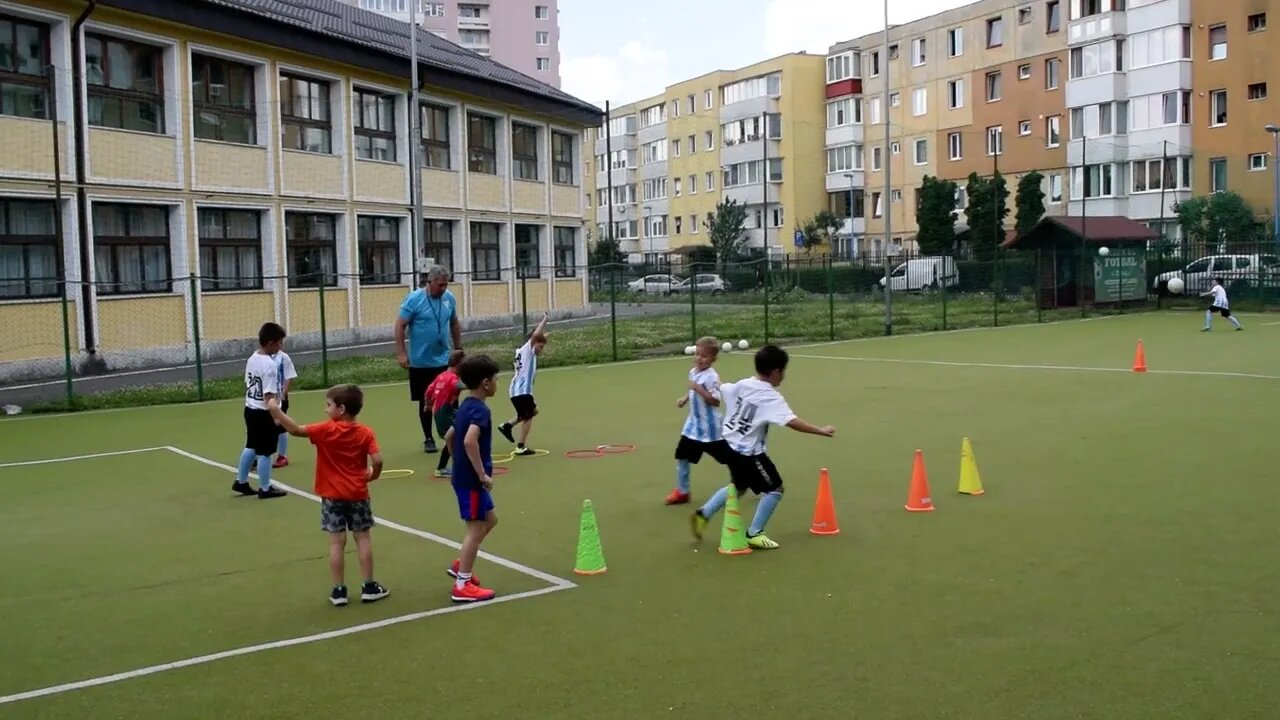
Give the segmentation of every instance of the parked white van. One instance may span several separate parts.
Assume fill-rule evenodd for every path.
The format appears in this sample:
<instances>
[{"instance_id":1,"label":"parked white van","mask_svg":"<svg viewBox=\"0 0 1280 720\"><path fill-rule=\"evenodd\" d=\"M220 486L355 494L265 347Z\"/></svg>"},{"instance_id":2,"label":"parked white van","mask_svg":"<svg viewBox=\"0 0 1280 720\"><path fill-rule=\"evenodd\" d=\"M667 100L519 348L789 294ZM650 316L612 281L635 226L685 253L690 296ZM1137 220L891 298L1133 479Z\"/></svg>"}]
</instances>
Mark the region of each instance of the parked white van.
<instances>
[{"instance_id":1,"label":"parked white van","mask_svg":"<svg viewBox=\"0 0 1280 720\"><path fill-rule=\"evenodd\" d=\"M892 292L908 292L936 290L942 287L953 287L959 284L959 275L954 257L931 257L908 260L894 268L889 278L891 283L890 288ZM880 278L881 287L885 287L885 278Z\"/></svg>"}]
</instances>

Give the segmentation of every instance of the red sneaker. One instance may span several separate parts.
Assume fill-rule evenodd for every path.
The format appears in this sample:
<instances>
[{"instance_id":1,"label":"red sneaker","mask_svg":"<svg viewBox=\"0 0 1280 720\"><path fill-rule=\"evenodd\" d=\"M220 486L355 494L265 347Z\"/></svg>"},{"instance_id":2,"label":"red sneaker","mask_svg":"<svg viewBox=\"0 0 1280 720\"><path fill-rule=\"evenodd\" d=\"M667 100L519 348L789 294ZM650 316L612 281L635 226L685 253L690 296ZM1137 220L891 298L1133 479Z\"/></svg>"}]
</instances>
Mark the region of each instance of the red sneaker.
<instances>
[{"instance_id":1,"label":"red sneaker","mask_svg":"<svg viewBox=\"0 0 1280 720\"><path fill-rule=\"evenodd\" d=\"M460 571L460 561L455 559L455 560L450 567L446 569L448 575L456 579ZM474 574L468 581L469 584L479 584Z\"/></svg>"},{"instance_id":2,"label":"red sneaker","mask_svg":"<svg viewBox=\"0 0 1280 720\"><path fill-rule=\"evenodd\" d=\"M690 500L690 494L679 490L680 489L674 489L665 497L665 505L675 505L688 503Z\"/></svg>"},{"instance_id":3,"label":"red sneaker","mask_svg":"<svg viewBox=\"0 0 1280 720\"><path fill-rule=\"evenodd\" d=\"M289 461L286 456L280 455L275 460L272 465L273 468L281 468L285 467L289 465Z\"/></svg>"},{"instance_id":4,"label":"red sneaker","mask_svg":"<svg viewBox=\"0 0 1280 720\"><path fill-rule=\"evenodd\" d=\"M473 580L464 584L460 589L455 583L452 589L451 595L451 599L455 602L461 603L466 602L477 602L486 601L491 599L497 594L491 589L483 588Z\"/></svg>"}]
</instances>

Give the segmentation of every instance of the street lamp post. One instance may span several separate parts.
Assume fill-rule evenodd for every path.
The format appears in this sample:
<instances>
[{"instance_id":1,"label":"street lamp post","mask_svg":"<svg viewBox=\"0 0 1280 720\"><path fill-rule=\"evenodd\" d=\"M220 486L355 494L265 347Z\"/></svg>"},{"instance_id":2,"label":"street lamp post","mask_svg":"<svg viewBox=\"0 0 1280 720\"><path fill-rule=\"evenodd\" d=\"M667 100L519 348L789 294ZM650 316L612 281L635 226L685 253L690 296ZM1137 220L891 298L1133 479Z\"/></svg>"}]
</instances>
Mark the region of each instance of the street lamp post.
<instances>
[{"instance_id":1,"label":"street lamp post","mask_svg":"<svg viewBox=\"0 0 1280 720\"><path fill-rule=\"evenodd\" d=\"M644 212L643 227L642 229L644 234L648 239L648 253L646 257L646 265L655 261L653 235L651 223L651 213L652 207L649 205L643 205Z\"/></svg>"},{"instance_id":2,"label":"street lamp post","mask_svg":"<svg viewBox=\"0 0 1280 720\"><path fill-rule=\"evenodd\" d=\"M1274 149L1271 159L1274 174L1273 187L1273 200L1272 223L1273 238L1277 251L1280 251L1280 126L1269 124L1264 129L1273 135Z\"/></svg>"}]
</instances>

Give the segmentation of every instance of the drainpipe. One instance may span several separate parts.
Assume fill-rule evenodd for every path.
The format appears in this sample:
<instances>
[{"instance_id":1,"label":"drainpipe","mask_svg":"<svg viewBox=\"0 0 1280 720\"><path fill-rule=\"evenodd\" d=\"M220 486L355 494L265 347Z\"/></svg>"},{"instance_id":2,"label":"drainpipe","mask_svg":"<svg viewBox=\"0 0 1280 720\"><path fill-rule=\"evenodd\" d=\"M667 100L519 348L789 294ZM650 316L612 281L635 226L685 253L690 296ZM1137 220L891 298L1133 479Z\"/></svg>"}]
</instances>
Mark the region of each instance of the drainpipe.
<instances>
[{"instance_id":1,"label":"drainpipe","mask_svg":"<svg viewBox=\"0 0 1280 720\"><path fill-rule=\"evenodd\" d=\"M89 245L88 228L90 215L88 206L86 188L87 139L85 130L86 118L84 103L80 89L85 73L85 65L81 33L82 27L97 6L97 0L88 0L87 5L76 19L71 29L72 72L69 76L71 83L73 113L69 123L75 143L76 192L78 217L77 230L79 250L81 287L80 306L83 319L86 350L90 356L89 367L101 366L101 360L96 357L96 344L94 325L93 292L88 280L91 276L92 258Z\"/></svg>"}]
</instances>

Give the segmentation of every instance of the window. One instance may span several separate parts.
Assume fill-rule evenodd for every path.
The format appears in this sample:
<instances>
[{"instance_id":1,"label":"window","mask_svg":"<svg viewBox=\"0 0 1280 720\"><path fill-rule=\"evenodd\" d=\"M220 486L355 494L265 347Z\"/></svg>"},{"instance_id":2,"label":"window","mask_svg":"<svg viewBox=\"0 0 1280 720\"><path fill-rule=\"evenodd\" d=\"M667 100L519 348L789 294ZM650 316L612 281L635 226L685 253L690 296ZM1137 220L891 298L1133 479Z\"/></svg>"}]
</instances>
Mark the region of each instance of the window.
<instances>
[{"instance_id":1,"label":"window","mask_svg":"<svg viewBox=\"0 0 1280 720\"><path fill-rule=\"evenodd\" d=\"M1191 26L1171 26L1156 30L1130 35L1128 44L1130 51L1130 68L1144 67L1174 61L1191 59Z\"/></svg>"},{"instance_id":2,"label":"window","mask_svg":"<svg viewBox=\"0 0 1280 720\"><path fill-rule=\"evenodd\" d=\"M1115 166L1107 164L1071 168L1070 172L1073 198L1086 198L1111 197L1115 194L1114 182Z\"/></svg>"},{"instance_id":3,"label":"window","mask_svg":"<svg viewBox=\"0 0 1280 720\"><path fill-rule=\"evenodd\" d=\"M1266 12L1248 15L1247 19L1246 26L1248 32L1255 32L1267 29L1266 28Z\"/></svg>"},{"instance_id":4,"label":"window","mask_svg":"<svg viewBox=\"0 0 1280 720\"><path fill-rule=\"evenodd\" d=\"M688 216L687 226L688 226L690 234L699 234L699 228L697 214L692 214Z\"/></svg>"},{"instance_id":5,"label":"window","mask_svg":"<svg viewBox=\"0 0 1280 720\"><path fill-rule=\"evenodd\" d=\"M1019 122L1019 136L1029 136L1031 133L1031 120L1023 120Z\"/></svg>"},{"instance_id":6,"label":"window","mask_svg":"<svg viewBox=\"0 0 1280 720\"><path fill-rule=\"evenodd\" d=\"M535 31L535 44L539 46L545 46L549 45L549 31Z\"/></svg>"},{"instance_id":7,"label":"window","mask_svg":"<svg viewBox=\"0 0 1280 720\"><path fill-rule=\"evenodd\" d=\"M890 151L892 155L896 155L900 154L900 144L897 140L890 143Z\"/></svg>"},{"instance_id":8,"label":"window","mask_svg":"<svg viewBox=\"0 0 1280 720\"><path fill-rule=\"evenodd\" d=\"M872 77L877 77L880 73L880 55L879 51L874 51L868 54L869 74Z\"/></svg>"},{"instance_id":9,"label":"window","mask_svg":"<svg viewBox=\"0 0 1280 720\"><path fill-rule=\"evenodd\" d=\"M201 287L204 292L261 289L263 285L261 224L259 211L200 208L198 212L198 238Z\"/></svg>"},{"instance_id":10,"label":"window","mask_svg":"<svg viewBox=\"0 0 1280 720\"><path fill-rule=\"evenodd\" d=\"M468 112L468 131L467 135L468 149L468 171L477 173L494 175L498 174L496 158L497 150L497 120L492 117Z\"/></svg>"},{"instance_id":11,"label":"window","mask_svg":"<svg viewBox=\"0 0 1280 720\"><path fill-rule=\"evenodd\" d=\"M964 51L964 30L961 26L947 31L948 45L948 56L953 58L963 55Z\"/></svg>"},{"instance_id":12,"label":"window","mask_svg":"<svg viewBox=\"0 0 1280 720\"><path fill-rule=\"evenodd\" d=\"M537 278L541 276L540 249L540 226L523 224L515 224L514 229L514 242L516 271L519 278Z\"/></svg>"},{"instance_id":13,"label":"window","mask_svg":"<svg viewBox=\"0 0 1280 720\"><path fill-rule=\"evenodd\" d=\"M500 227L497 223L471 222L470 228L472 267L472 279L478 281L495 281L501 279L500 249Z\"/></svg>"},{"instance_id":14,"label":"window","mask_svg":"<svg viewBox=\"0 0 1280 720\"><path fill-rule=\"evenodd\" d=\"M1050 58L1045 60L1045 90L1053 90L1058 88L1060 83L1060 60L1057 58Z\"/></svg>"},{"instance_id":15,"label":"window","mask_svg":"<svg viewBox=\"0 0 1280 720\"><path fill-rule=\"evenodd\" d=\"M1224 192L1227 188L1227 159L1220 157L1218 158L1211 158L1209 162L1209 172L1211 180L1211 192Z\"/></svg>"},{"instance_id":16,"label":"window","mask_svg":"<svg viewBox=\"0 0 1280 720\"><path fill-rule=\"evenodd\" d=\"M1046 33L1049 34L1059 32L1061 23L1061 9L1059 0L1050 0L1046 5Z\"/></svg>"},{"instance_id":17,"label":"window","mask_svg":"<svg viewBox=\"0 0 1280 720\"><path fill-rule=\"evenodd\" d=\"M927 113L927 88L917 88L912 91L912 110L913 116L921 116Z\"/></svg>"},{"instance_id":18,"label":"window","mask_svg":"<svg viewBox=\"0 0 1280 720\"><path fill-rule=\"evenodd\" d=\"M171 288L170 243L168 221L168 208L161 206L94 203L92 212L95 278L99 295L168 292Z\"/></svg>"},{"instance_id":19,"label":"window","mask_svg":"<svg viewBox=\"0 0 1280 720\"><path fill-rule=\"evenodd\" d=\"M279 85L282 131L282 148L327 154L332 152L330 113L330 87L327 81L323 81L282 74Z\"/></svg>"},{"instance_id":20,"label":"window","mask_svg":"<svg viewBox=\"0 0 1280 720\"><path fill-rule=\"evenodd\" d=\"M1130 165L1132 192L1136 193L1165 190L1191 190L1191 157L1170 157L1167 162L1162 158L1134 161Z\"/></svg>"},{"instance_id":21,"label":"window","mask_svg":"<svg viewBox=\"0 0 1280 720\"><path fill-rule=\"evenodd\" d=\"M0 200L0 299L53 297L61 294L59 280L62 276L62 266L60 240L55 234L54 217L56 210L54 202L41 200Z\"/></svg>"},{"instance_id":22,"label":"window","mask_svg":"<svg viewBox=\"0 0 1280 720\"><path fill-rule=\"evenodd\" d=\"M549 13L548 6L542 5L537 5L535 8L535 19L541 20L545 20L549 18Z\"/></svg>"},{"instance_id":23,"label":"window","mask_svg":"<svg viewBox=\"0 0 1280 720\"><path fill-rule=\"evenodd\" d=\"M256 144L257 118L256 120L254 67L214 57L195 54L192 58L192 94L194 133L195 138L249 145Z\"/></svg>"},{"instance_id":24,"label":"window","mask_svg":"<svg viewBox=\"0 0 1280 720\"><path fill-rule=\"evenodd\" d=\"M712 192L715 188L715 180L714 182L715 175L713 171L707 171L705 174L704 188L706 192Z\"/></svg>"},{"instance_id":25,"label":"window","mask_svg":"<svg viewBox=\"0 0 1280 720\"><path fill-rule=\"evenodd\" d=\"M987 102L991 102L1000 100L1002 96L1002 73L998 71L987 73L986 76L985 85Z\"/></svg>"},{"instance_id":26,"label":"window","mask_svg":"<svg viewBox=\"0 0 1280 720\"><path fill-rule=\"evenodd\" d=\"M1247 96L1248 100L1259 100L1266 99L1267 95L1267 82L1250 83L1247 88Z\"/></svg>"},{"instance_id":27,"label":"window","mask_svg":"<svg viewBox=\"0 0 1280 720\"><path fill-rule=\"evenodd\" d=\"M712 90L706 90L704 93L704 109L711 109L714 105L714 94Z\"/></svg>"},{"instance_id":28,"label":"window","mask_svg":"<svg viewBox=\"0 0 1280 720\"><path fill-rule=\"evenodd\" d=\"M916 67L923 66L927 60L927 47L925 38L919 38L911 40L911 55L912 65Z\"/></svg>"},{"instance_id":29,"label":"window","mask_svg":"<svg viewBox=\"0 0 1280 720\"><path fill-rule=\"evenodd\" d=\"M697 179L697 175L689 175L687 178L687 185L689 194L697 194L698 190Z\"/></svg>"},{"instance_id":30,"label":"window","mask_svg":"<svg viewBox=\"0 0 1280 720\"><path fill-rule=\"evenodd\" d=\"M727 105L742 101L768 96L779 96L781 92L781 73L773 73L766 76L760 76L736 82L725 86L721 89L722 99L722 105Z\"/></svg>"},{"instance_id":31,"label":"window","mask_svg":"<svg viewBox=\"0 0 1280 720\"><path fill-rule=\"evenodd\" d=\"M1070 49L1070 79L1077 79L1115 72L1124 70L1123 56L1124 50L1124 40L1109 40Z\"/></svg>"},{"instance_id":32,"label":"window","mask_svg":"<svg viewBox=\"0 0 1280 720\"><path fill-rule=\"evenodd\" d=\"M682 234L682 229L683 225L682 223L683 217L678 215L674 217L674 234L678 235Z\"/></svg>"},{"instance_id":33,"label":"window","mask_svg":"<svg viewBox=\"0 0 1280 720\"><path fill-rule=\"evenodd\" d=\"M844 98L844 99L833 101L827 103L827 127L839 127L855 123L852 112L853 102L853 98Z\"/></svg>"},{"instance_id":34,"label":"window","mask_svg":"<svg viewBox=\"0 0 1280 720\"><path fill-rule=\"evenodd\" d=\"M1227 58L1227 29L1225 25L1217 25L1209 28L1209 60L1220 60Z\"/></svg>"},{"instance_id":35,"label":"window","mask_svg":"<svg viewBox=\"0 0 1280 720\"><path fill-rule=\"evenodd\" d=\"M1028 6L1025 6L1018 9L1017 13L1018 23L1021 25L1029 24L1032 20L1033 16L1033 12L1032 8Z\"/></svg>"},{"instance_id":36,"label":"window","mask_svg":"<svg viewBox=\"0 0 1280 720\"><path fill-rule=\"evenodd\" d=\"M1063 198L1063 178L1061 174L1050 174L1048 177L1048 185L1049 189L1048 196L1049 203L1061 203Z\"/></svg>"},{"instance_id":37,"label":"window","mask_svg":"<svg viewBox=\"0 0 1280 720\"><path fill-rule=\"evenodd\" d=\"M434 259L435 263L452 271L455 265L452 232L455 221L424 219L423 248L426 257Z\"/></svg>"},{"instance_id":38,"label":"window","mask_svg":"<svg viewBox=\"0 0 1280 720\"><path fill-rule=\"evenodd\" d=\"M689 94L686 98L686 112L691 115L695 113L696 111L695 95Z\"/></svg>"},{"instance_id":39,"label":"window","mask_svg":"<svg viewBox=\"0 0 1280 720\"><path fill-rule=\"evenodd\" d=\"M512 149L513 171L515 179L535 181L539 179L538 167L539 163L538 152L538 129L534 126L512 122Z\"/></svg>"},{"instance_id":40,"label":"window","mask_svg":"<svg viewBox=\"0 0 1280 720\"><path fill-rule=\"evenodd\" d=\"M536 60L536 70L544 72L550 71L551 67L550 58L544 57L538 57Z\"/></svg>"},{"instance_id":41,"label":"window","mask_svg":"<svg viewBox=\"0 0 1280 720\"><path fill-rule=\"evenodd\" d=\"M673 185L674 197L680 197L682 193L682 183L681 178L673 178Z\"/></svg>"},{"instance_id":42,"label":"window","mask_svg":"<svg viewBox=\"0 0 1280 720\"><path fill-rule=\"evenodd\" d=\"M987 127L987 156L1001 155L1003 151L1003 131L1002 126Z\"/></svg>"},{"instance_id":43,"label":"window","mask_svg":"<svg viewBox=\"0 0 1280 720\"><path fill-rule=\"evenodd\" d=\"M1131 100L1130 126L1132 130L1141 130L1180 124L1189 124L1191 120L1190 113L1191 91L1173 91L1160 94L1136 97Z\"/></svg>"},{"instance_id":44,"label":"window","mask_svg":"<svg viewBox=\"0 0 1280 720\"><path fill-rule=\"evenodd\" d=\"M424 167L446 170L451 169L450 109L444 106L424 104L421 109L421 121Z\"/></svg>"},{"instance_id":45,"label":"window","mask_svg":"<svg viewBox=\"0 0 1280 720\"><path fill-rule=\"evenodd\" d=\"M672 150L671 155L673 157L681 157L681 142L679 138L671 140L671 146Z\"/></svg>"},{"instance_id":46,"label":"window","mask_svg":"<svg viewBox=\"0 0 1280 720\"><path fill-rule=\"evenodd\" d=\"M569 134L551 131L551 140L552 183L566 185L574 185L574 156L573 152L574 136Z\"/></svg>"},{"instance_id":47,"label":"window","mask_svg":"<svg viewBox=\"0 0 1280 720\"><path fill-rule=\"evenodd\" d=\"M666 104L659 104L641 110L639 114L639 124L641 128L645 128L666 122Z\"/></svg>"},{"instance_id":48,"label":"window","mask_svg":"<svg viewBox=\"0 0 1280 720\"><path fill-rule=\"evenodd\" d=\"M882 121L882 98L876 97L871 99L869 124L880 124Z\"/></svg>"},{"instance_id":49,"label":"window","mask_svg":"<svg viewBox=\"0 0 1280 720\"><path fill-rule=\"evenodd\" d=\"M697 149L696 136L694 135L689 135L686 141L686 145L689 150L689 154L694 154L697 152L696 147Z\"/></svg>"},{"instance_id":50,"label":"window","mask_svg":"<svg viewBox=\"0 0 1280 720\"><path fill-rule=\"evenodd\" d=\"M159 134L164 133L163 66L163 48L92 34L87 34L84 41L85 71L88 100L88 123L93 126L124 129Z\"/></svg>"},{"instance_id":51,"label":"window","mask_svg":"<svg viewBox=\"0 0 1280 720\"><path fill-rule=\"evenodd\" d=\"M888 60L890 61L897 60L899 56L899 47L896 43L889 46L888 51Z\"/></svg>"},{"instance_id":52,"label":"window","mask_svg":"<svg viewBox=\"0 0 1280 720\"><path fill-rule=\"evenodd\" d=\"M326 286L337 285L336 240L336 215L286 212L285 222L289 288L316 287L322 283Z\"/></svg>"},{"instance_id":53,"label":"window","mask_svg":"<svg viewBox=\"0 0 1280 720\"><path fill-rule=\"evenodd\" d=\"M928 161L928 139L920 138L913 141L913 161L915 165L925 165Z\"/></svg>"},{"instance_id":54,"label":"window","mask_svg":"<svg viewBox=\"0 0 1280 720\"><path fill-rule=\"evenodd\" d=\"M883 193L878 191L872 193L872 204L873 206L872 217L878 218L883 216Z\"/></svg>"},{"instance_id":55,"label":"window","mask_svg":"<svg viewBox=\"0 0 1280 720\"><path fill-rule=\"evenodd\" d=\"M1223 89L1210 91L1210 114L1209 125L1212 127L1225 125L1227 122L1227 91Z\"/></svg>"},{"instance_id":56,"label":"window","mask_svg":"<svg viewBox=\"0 0 1280 720\"><path fill-rule=\"evenodd\" d=\"M360 282L364 285L394 285L400 283L400 247L399 218L387 217L361 216L357 220L357 231Z\"/></svg>"},{"instance_id":57,"label":"window","mask_svg":"<svg viewBox=\"0 0 1280 720\"><path fill-rule=\"evenodd\" d=\"M658 216L649 216L645 218L644 227L644 237L648 238L663 237L667 235L667 215L660 215Z\"/></svg>"},{"instance_id":58,"label":"window","mask_svg":"<svg viewBox=\"0 0 1280 720\"><path fill-rule=\"evenodd\" d=\"M948 136L949 159L953 161L962 159L962 133L958 132L951 132Z\"/></svg>"},{"instance_id":59,"label":"window","mask_svg":"<svg viewBox=\"0 0 1280 720\"><path fill-rule=\"evenodd\" d=\"M1003 18L1000 17L986 19L986 44L988 48L993 48L1003 46Z\"/></svg>"},{"instance_id":60,"label":"window","mask_svg":"<svg viewBox=\"0 0 1280 720\"><path fill-rule=\"evenodd\" d=\"M832 83L841 81L852 77L852 52L847 52L826 58L826 79L827 83Z\"/></svg>"},{"instance_id":61,"label":"window","mask_svg":"<svg viewBox=\"0 0 1280 720\"><path fill-rule=\"evenodd\" d=\"M0 114L12 116L43 119L48 117L50 83L46 76L46 67L50 61L48 26L14 18L0 16Z\"/></svg>"},{"instance_id":62,"label":"window","mask_svg":"<svg viewBox=\"0 0 1280 720\"><path fill-rule=\"evenodd\" d=\"M871 170L879 172L882 168L883 162L883 146L876 146L872 148L871 165Z\"/></svg>"},{"instance_id":63,"label":"window","mask_svg":"<svg viewBox=\"0 0 1280 720\"><path fill-rule=\"evenodd\" d=\"M900 92L892 92L889 96L889 107L898 107L900 104Z\"/></svg>"},{"instance_id":64,"label":"window","mask_svg":"<svg viewBox=\"0 0 1280 720\"><path fill-rule=\"evenodd\" d=\"M577 265L576 256L576 229L569 227L554 227L554 260L555 276L559 278L566 278L575 277Z\"/></svg>"},{"instance_id":65,"label":"window","mask_svg":"<svg viewBox=\"0 0 1280 720\"><path fill-rule=\"evenodd\" d=\"M771 227L782 227L784 216L782 207L772 208L770 213L771 219Z\"/></svg>"},{"instance_id":66,"label":"window","mask_svg":"<svg viewBox=\"0 0 1280 720\"><path fill-rule=\"evenodd\" d=\"M1267 155L1264 153L1258 153L1248 155L1248 163L1249 171L1261 171L1267 169Z\"/></svg>"},{"instance_id":67,"label":"window","mask_svg":"<svg viewBox=\"0 0 1280 720\"><path fill-rule=\"evenodd\" d=\"M1055 148L1060 146L1061 138L1061 126L1062 116L1051 116L1046 119L1046 147L1051 148Z\"/></svg>"},{"instance_id":68,"label":"window","mask_svg":"<svg viewBox=\"0 0 1280 720\"><path fill-rule=\"evenodd\" d=\"M395 115L395 95L357 89L353 93L353 109L354 141L357 158L394 162L396 158Z\"/></svg>"},{"instance_id":69,"label":"window","mask_svg":"<svg viewBox=\"0 0 1280 720\"><path fill-rule=\"evenodd\" d=\"M1026 80L1031 78L1032 75L1031 64L1021 64L1018 68L1018 74L1019 80Z\"/></svg>"},{"instance_id":70,"label":"window","mask_svg":"<svg viewBox=\"0 0 1280 720\"><path fill-rule=\"evenodd\" d=\"M704 149L708 151L713 150L715 145L714 136L714 131L705 131L704 136Z\"/></svg>"},{"instance_id":71,"label":"window","mask_svg":"<svg viewBox=\"0 0 1280 720\"><path fill-rule=\"evenodd\" d=\"M964 79L956 79L947 82L948 107L951 109L958 109L964 107Z\"/></svg>"},{"instance_id":72,"label":"window","mask_svg":"<svg viewBox=\"0 0 1280 720\"><path fill-rule=\"evenodd\" d=\"M862 169L861 156L861 147L856 145L847 145L827 149L827 173L839 173Z\"/></svg>"}]
</instances>

